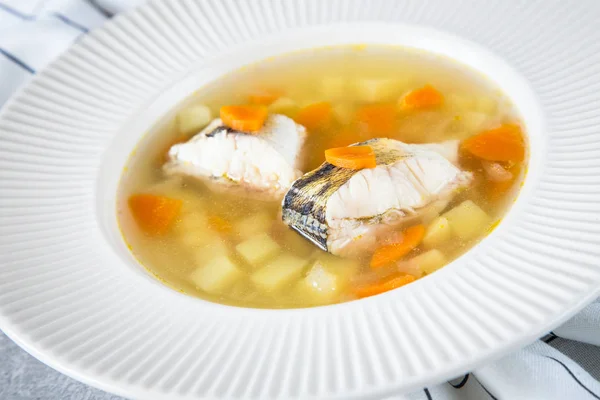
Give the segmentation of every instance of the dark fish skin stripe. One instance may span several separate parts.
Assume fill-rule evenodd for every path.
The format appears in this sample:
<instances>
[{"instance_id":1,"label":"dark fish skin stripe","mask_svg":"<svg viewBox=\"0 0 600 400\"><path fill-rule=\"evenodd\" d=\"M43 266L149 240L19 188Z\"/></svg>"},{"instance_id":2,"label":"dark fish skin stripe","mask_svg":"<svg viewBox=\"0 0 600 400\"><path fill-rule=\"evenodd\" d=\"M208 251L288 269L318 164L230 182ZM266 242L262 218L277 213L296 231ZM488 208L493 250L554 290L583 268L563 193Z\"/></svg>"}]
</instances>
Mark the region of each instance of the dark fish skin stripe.
<instances>
[{"instance_id":1,"label":"dark fish skin stripe","mask_svg":"<svg viewBox=\"0 0 600 400\"><path fill-rule=\"evenodd\" d=\"M206 137L213 137L222 132L232 134L247 134L244 132L235 130L226 126L218 126L212 131L206 134Z\"/></svg>"},{"instance_id":2,"label":"dark fish skin stripe","mask_svg":"<svg viewBox=\"0 0 600 400\"><path fill-rule=\"evenodd\" d=\"M355 170L340 168L326 162L317 168L295 181L286 194L282 203L282 209L283 222L313 242L323 250L327 250L326 206L329 198L354 175L359 171ZM401 151L394 147L391 142L386 139L373 139L356 145L367 144L373 147L378 165L392 164L404 156Z\"/></svg>"}]
</instances>

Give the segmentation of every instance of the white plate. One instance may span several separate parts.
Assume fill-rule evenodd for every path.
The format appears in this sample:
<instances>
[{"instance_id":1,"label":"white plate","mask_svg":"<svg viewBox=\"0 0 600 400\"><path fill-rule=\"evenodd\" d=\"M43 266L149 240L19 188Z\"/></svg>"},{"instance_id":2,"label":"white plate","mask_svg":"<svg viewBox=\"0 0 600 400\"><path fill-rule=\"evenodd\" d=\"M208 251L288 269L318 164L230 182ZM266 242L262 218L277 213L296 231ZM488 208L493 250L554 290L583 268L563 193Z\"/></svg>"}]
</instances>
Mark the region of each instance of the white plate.
<instances>
[{"instance_id":1,"label":"white plate","mask_svg":"<svg viewBox=\"0 0 600 400\"><path fill-rule=\"evenodd\" d=\"M374 398L443 381L537 338L600 294L600 29L600 3L555 1L344 1L213 0L154 2L114 21L83 39L22 91L3 110L0 125L0 326L12 339L47 364L82 381L115 393L138 398ZM478 246L446 268L402 289L359 301L321 308L271 311L227 307L178 294L152 279L131 257L116 230L115 189L125 159L143 133L176 104L206 82L241 65L290 50L345 43L386 43L417 47L453 57L489 75L511 96L525 118L532 145L529 176L516 204L499 227Z\"/></svg>"}]
</instances>

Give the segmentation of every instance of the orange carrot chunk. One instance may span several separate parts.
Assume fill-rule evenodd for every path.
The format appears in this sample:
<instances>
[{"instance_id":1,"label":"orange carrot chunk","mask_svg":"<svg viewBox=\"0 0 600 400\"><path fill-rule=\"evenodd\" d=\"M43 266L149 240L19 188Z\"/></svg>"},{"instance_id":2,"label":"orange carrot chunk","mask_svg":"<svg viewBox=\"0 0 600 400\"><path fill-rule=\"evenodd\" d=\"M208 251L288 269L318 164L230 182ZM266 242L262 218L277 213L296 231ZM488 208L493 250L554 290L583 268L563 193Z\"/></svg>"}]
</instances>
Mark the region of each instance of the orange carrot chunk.
<instances>
[{"instance_id":1,"label":"orange carrot chunk","mask_svg":"<svg viewBox=\"0 0 600 400\"><path fill-rule=\"evenodd\" d=\"M223 122L223 124L235 130L246 132L255 132L260 130L263 126L268 115L268 109L264 106L252 105L248 106L239 105L235 106L223 106L220 110L220 116Z\"/></svg>"},{"instance_id":2,"label":"orange carrot chunk","mask_svg":"<svg viewBox=\"0 0 600 400\"><path fill-rule=\"evenodd\" d=\"M145 232L151 234L165 234L178 217L183 202L180 200L157 195L147 194L137 194L128 198L128 203L134 219L139 227Z\"/></svg>"},{"instance_id":3,"label":"orange carrot chunk","mask_svg":"<svg viewBox=\"0 0 600 400\"><path fill-rule=\"evenodd\" d=\"M248 101L253 104L267 106L271 104L281 96L281 92L274 90L256 90L250 93L248 97Z\"/></svg>"},{"instance_id":4,"label":"orange carrot chunk","mask_svg":"<svg viewBox=\"0 0 600 400\"><path fill-rule=\"evenodd\" d=\"M494 161L507 161L520 162L524 160L525 154L525 146L523 136L520 127L514 124L503 124L500 127L482 132L463 141L462 148L477 157L485 160Z\"/></svg>"},{"instance_id":5,"label":"orange carrot chunk","mask_svg":"<svg viewBox=\"0 0 600 400\"><path fill-rule=\"evenodd\" d=\"M230 223L226 220L218 216L209 216L208 218L208 222L211 227L216 231L222 233L227 233L231 231L232 227Z\"/></svg>"},{"instance_id":6,"label":"orange carrot chunk","mask_svg":"<svg viewBox=\"0 0 600 400\"><path fill-rule=\"evenodd\" d=\"M432 85L428 84L421 88L412 91L405 95L402 101L401 108L406 110L431 108L439 106L443 104L444 98L442 94L436 89Z\"/></svg>"},{"instance_id":7,"label":"orange carrot chunk","mask_svg":"<svg viewBox=\"0 0 600 400\"><path fill-rule=\"evenodd\" d=\"M417 279L412 275L407 275L409 274L401 276L392 278L382 282L366 286L358 287L354 289L354 292L357 297L362 298L371 296L386 292L393 289L403 286L413 282Z\"/></svg>"},{"instance_id":8,"label":"orange carrot chunk","mask_svg":"<svg viewBox=\"0 0 600 400\"><path fill-rule=\"evenodd\" d=\"M332 117L332 108L330 102L320 102L312 104L300 109L295 119L297 123L304 126L310 130L319 128L329 123Z\"/></svg>"},{"instance_id":9,"label":"orange carrot chunk","mask_svg":"<svg viewBox=\"0 0 600 400\"><path fill-rule=\"evenodd\" d=\"M372 105L367 105L362 107L357 111L356 118L359 128L364 131L371 134L388 134L392 132L396 121L396 107L392 104L374 104Z\"/></svg>"},{"instance_id":10,"label":"orange carrot chunk","mask_svg":"<svg viewBox=\"0 0 600 400\"><path fill-rule=\"evenodd\" d=\"M419 245L423 238L425 233L425 227L422 225L417 225L406 229L403 234L400 242L393 244L380 247L373 254L370 264L371 268L379 268L399 260Z\"/></svg>"},{"instance_id":11,"label":"orange carrot chunk","mask_svg":"<svg viewBox=\"0 0 600 400\"><path fill-rule=\"evenodd\" d=\"M351 146L349 147L342 147L329 149L325 151L325 158L327 162L335 166L342 168L357 170L365 168L376 168L376 158L373 149L369 146Z\"/></svg>"}]
</instances>

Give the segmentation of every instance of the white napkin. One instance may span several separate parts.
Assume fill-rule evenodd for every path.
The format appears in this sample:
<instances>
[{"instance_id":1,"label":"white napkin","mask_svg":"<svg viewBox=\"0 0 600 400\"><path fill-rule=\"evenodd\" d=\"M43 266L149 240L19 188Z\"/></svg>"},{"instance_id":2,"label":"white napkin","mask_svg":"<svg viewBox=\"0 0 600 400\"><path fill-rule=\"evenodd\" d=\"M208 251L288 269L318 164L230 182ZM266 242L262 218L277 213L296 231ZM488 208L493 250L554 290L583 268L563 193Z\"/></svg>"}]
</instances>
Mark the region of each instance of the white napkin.
<instances>
[{"instance_id":1,"label":"white napkin","mask_svg":"<svg viewBox=\"0 0 600 400\"><path fill-rule=\"evenodd\" d=\"M431 386L407 395L389 397L395 399L453 400L457 399L564 400L600 400L600 342L600 301L596 301L576 316L539 341L497 361L492 362L450 382ZM111 15L140 4L144 0L0 0L0 106L35 73L64 51L82 35L99 26Z\"/></svg>"}]
</instances>

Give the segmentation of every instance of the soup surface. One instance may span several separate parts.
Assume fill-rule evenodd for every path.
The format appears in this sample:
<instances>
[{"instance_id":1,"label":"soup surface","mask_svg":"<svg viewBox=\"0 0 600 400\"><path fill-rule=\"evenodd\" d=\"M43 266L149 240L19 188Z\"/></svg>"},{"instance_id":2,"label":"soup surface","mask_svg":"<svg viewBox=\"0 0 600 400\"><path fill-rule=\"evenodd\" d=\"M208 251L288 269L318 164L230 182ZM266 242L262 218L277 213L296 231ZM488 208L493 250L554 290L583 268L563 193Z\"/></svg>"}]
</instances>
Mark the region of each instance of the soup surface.
<instances>
[{"instance_id":1,"label":"soup surface","mask_svg":"<svg viewBox=\"0 0 600 400\"><path fill-rule=\"evenodd\" d=\"M526 169L526 141L518 115L507 98L482 75L449 59L411 49L377 46L355 46L311 50L286 55L242 68L201 89L158 124L133 153L121 181L117 205L120 228L133 254L153 275L176 290L216 302L246 307L287 308L330 304L374 295L396 288L430 274L466 252L492 230L514 200ZM290 117L298 124L292 133L301 139L296 156L296 174L285 184L282 171L270 192L258 192L225 175L203 180L186 168L195 162L183 161L177 169L164 167L185 152L171 149L174 144L187 142L220 115L225 125L242 132L233 138L259 139L265 113ZM361 190L350 187L335 200L322 200L324 189L307 195L300 181L286 194L293 179L319 167L318 177L328 186L343 175L338 192L361 172L366 183ZM370 201L385 209L372 218L355 215L350 228L344 226L334 234L342 237L350 229L350 239L334 241L333 216L342 212L359 213ZM401 184L424 187L445 175L461 178L460 184L444 182L419 193L419 208L409 190L395 190ZM190 150L186 154L216 163L227 157L216 147L203 155ZM402 144L422 144L441 143L447 150ZM319 220L320 232L306 226L312 216ZM253 154L256 163L266 162L270 154ZM230 130L212 138L223 141L235 134ZM404 161L409 175L393 175ZM376 168L389 168L385 179L376 174ZM222 108L233 105L254 105L248 109ZM389 201L389 187L400 193ZM394 141L365 142L375 138L388 138ZM325 150L339 148L329 154L325 164ZM252 144L247 152L262 151ZM361 142L361 149L346 146ZM404 201L409 205L384 206ZM388 161L401 148L404 153ZM387 216L394 214L393 223L388 223ZM320 213L315 203L325 204ZM305 205L292 210L294 202ZM417 160L411 167L406 160Z\"/></svg>"}]
</instances>

